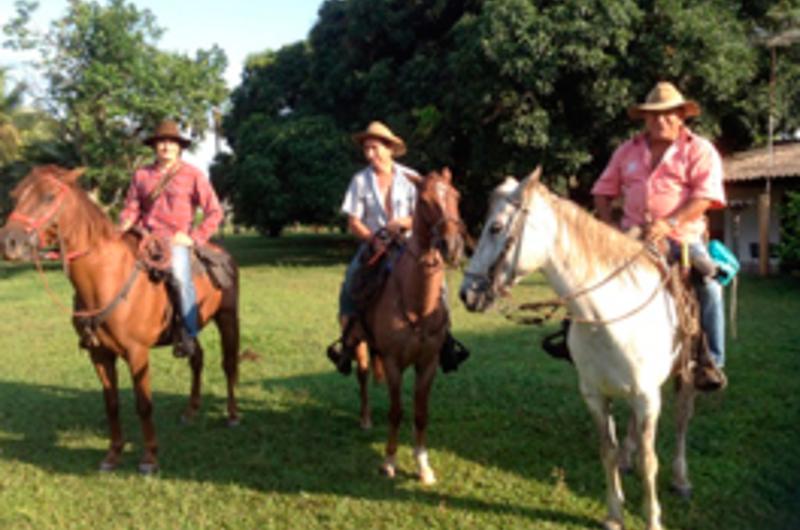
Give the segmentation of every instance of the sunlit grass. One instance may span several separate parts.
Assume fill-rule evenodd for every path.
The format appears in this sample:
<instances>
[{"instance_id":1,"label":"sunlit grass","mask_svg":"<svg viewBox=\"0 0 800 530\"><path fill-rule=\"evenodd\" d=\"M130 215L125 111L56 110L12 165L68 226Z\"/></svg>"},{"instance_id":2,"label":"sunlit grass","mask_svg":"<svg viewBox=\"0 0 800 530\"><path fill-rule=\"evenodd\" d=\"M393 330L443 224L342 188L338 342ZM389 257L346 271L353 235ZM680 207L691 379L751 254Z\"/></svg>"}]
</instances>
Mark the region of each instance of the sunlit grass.
<instances>
[{"instance_id":1,"label":"sunlit grass","mask_svg":"<svg viewBox=\"0 0 800 530\"><path fill-rule=\"evenodd\" d=\"M450 296L456 335L472 349L472 358L453 375L436 377L431 404L430 453L440 483L427 489L416 482L411 451L410 392L406 392L406 417L401 431L400 476L392 482L377 473L385 442L387 402L384 387L373 388L375 428L365 433L358 428L356 382L336 374L323 352L337 333L335 314L338 285L353 246L340 236L300 234L276 241L249 236L230 237L226 243L242 263L242 345L259 353L259 361L242 363L238 392L244 423L234 430L225 427L225 387L215 329L203 332L206 362L203 411L194 423L183 426L178 420L188 393L188 368L165 348L152 352L152 372L162 471L156 478L141 478L135 470L142 444L126 367L121 366L123 424L129 442L121 470L109 475L95 471L108 442L100 386L66 316L49 298L32 266L0 265L0 528L371 528L580 529L597 527L604 516L604 484L595 436L570 366L547 358L537 347L541 334L551 331L556 323L540 328L514 325L496 312L480 315L467 314L456 300L459 272L449 273ZM800 454L797 315L800 310L800 282L789 278L744 278L740 295L740 340L731 344L728 371L732 384L725 394L701 400L690 433L689 459L695 494L688 503L669 494L669 461L673 448L672 405L667 402L659 431L659 483L666 527L686 529L784 529L800 527ZM627 525L641 528L641 489L637 477L625 477ZM54 296L69 306L72 293L58 266L47 271ZM517 301L550 297L540 278L534 277L514 292Z\"/></svg>"}]
</instances>

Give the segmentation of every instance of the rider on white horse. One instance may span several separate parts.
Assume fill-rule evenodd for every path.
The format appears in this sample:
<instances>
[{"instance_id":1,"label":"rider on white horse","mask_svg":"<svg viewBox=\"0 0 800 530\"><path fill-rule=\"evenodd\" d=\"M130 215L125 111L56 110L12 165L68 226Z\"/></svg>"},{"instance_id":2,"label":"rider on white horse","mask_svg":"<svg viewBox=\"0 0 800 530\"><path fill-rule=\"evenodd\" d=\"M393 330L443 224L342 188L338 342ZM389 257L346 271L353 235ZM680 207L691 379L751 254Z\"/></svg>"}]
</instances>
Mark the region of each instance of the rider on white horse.
<instances>
[{"instance_id":1,"label":"rider on white horse","mask_svg":"<svg viewBox=\"0 0 800 530\"><path fill-rule=\"evenodd\" d=\"M681 246L686 248L693 263L710 263L705 237L707 231L706 210L724 207L723 168L720 156L710 141L693 133L684 123L685 119L699 115L701 107L695 102L687 99L669 82L658 82L648 95L645 103L629 107L628 113L632 120L644 120L644 131L630 139L615 151L607 167L592 188L597 216L607 222L612 223L612 202L617 196L623 199L621 225L624 230L639 226L646 227L648 237L653 240L667 237L674 257L680 256ZM725 336L722 286L709 274L695 274L694 283L701 305L701 323L713 359L700 359L701 370L697 372L695 384L700 388L717 388L724 386Z\"/></svg>"}]
</instances>

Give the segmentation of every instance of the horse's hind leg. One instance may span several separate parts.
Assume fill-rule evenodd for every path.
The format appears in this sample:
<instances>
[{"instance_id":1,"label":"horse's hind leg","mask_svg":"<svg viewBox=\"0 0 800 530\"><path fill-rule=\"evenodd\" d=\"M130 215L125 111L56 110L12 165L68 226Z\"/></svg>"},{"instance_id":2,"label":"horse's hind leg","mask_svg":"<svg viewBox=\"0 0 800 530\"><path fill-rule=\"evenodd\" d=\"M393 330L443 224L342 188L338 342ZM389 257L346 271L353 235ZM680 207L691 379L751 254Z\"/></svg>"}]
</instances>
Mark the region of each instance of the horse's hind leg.
<instances>
[{"instance_id":1,"label":"horse's hind leg","mask_svg":"<svg viewBox=\"0 0 800 530\"><path fill-rule=\"evenodd\" d=\"M618 446L614 420L610 413L608 399L596 393L583 392L584 398L593 419L599 435L601 460L606 474L606 494L608 514L605 524L606 530L619 530L623 528L623 508L624 498L621 485L618 463Z\"/></svg>"},{"instance_id":2,"label":"horse's hind leg","mask_svg":"<svg viewBox=\"0 0 800 530\"><path fill-rule=\"evenodd\" d=\"M239 424L240 418L235 393L235 388L238 378L240 336L238 314L235 300L228 302L227 307L222 307L214 318L220 334L222 349L222 366L227 382L227 400L228 426L235 426Z\"/></svg>"},{"instance_id":3,"label":"horse's hind leg","mask_svg":"<svg viewBox=\"0 0 800 530\"><path fill-rule=\"evenodd\" d=\"M425 485L433 485L436 481L435 473L429 464L426 443L430 389L438 366L438 356L436 356L426 366L418 367L416 376L414 401L415 413L415 444L414 453L417 463L420 481Z\"/></svg>"},{"instance_id":4,"label":"horse's hind leg","mask_svg":"<svg viewBox=\"0 0 800 530\"><path fill-rule=\"evenodd\" d=\"M357 368L357 376L359 385L360 397L360 425L362 429L370 429L372 425L371 409L369 403L369 392L368 387L370 366L369 351L365 342L361 342L356 346L355 353Z\"/></svg>"},{"instance_id":5,"label":"horse's hind leg","mask_svg":"<svg viewBox=\"0 0 800 530\"><path fill-rule=\"evenodd\" d=\"M631 414L628 422L627 433L619 453L619 470L623 473L630 473L633 469L633 461L637 448L638 438L635 414Z\"/></svg>"},{"instance_id":6,"label":"horse's hind leg","mask_svg":"<svg viewBox=\"0 0 800 530\"><path fill-rule=\"evenodd\" d=\"M116 355L108 350L92 349L90 353L90 357L102 386L110 438L109 450L100 465L100 471L112 471L118 466L122 452L124 448L124 443L119 416L118 378L116 367Z\"/></svg>"},{"instance_id":7,"label":"horse's hind leg","mask_svg":"<svg viewBox=\"0 0 800 530\"><path fill-rule=\"evenodd\" d=\"M692 487L688 475L688 466L686 456L686 443L689 420L693 417L695 399L697 394L693 385L689 383L678 380L677 411L676 446L672 469L673 473L672 484L672 488L680 495L685 498L690 498L692 491Z\"/></svg>"},{"instance_id":8,"label":"horse's hind leg","mask_svg":"<svg viewBox=\"0 0 800 530\"><path fill-rule=\"evenodd\" d=\"M190 391L189 402L182 416L182 420L187 423L192 421L198 412L201 405L202 374L204 363L204 352L198 341L195 354L190 357L189 362L192 374L191 388Z\"/></svg>"}]
</instances>

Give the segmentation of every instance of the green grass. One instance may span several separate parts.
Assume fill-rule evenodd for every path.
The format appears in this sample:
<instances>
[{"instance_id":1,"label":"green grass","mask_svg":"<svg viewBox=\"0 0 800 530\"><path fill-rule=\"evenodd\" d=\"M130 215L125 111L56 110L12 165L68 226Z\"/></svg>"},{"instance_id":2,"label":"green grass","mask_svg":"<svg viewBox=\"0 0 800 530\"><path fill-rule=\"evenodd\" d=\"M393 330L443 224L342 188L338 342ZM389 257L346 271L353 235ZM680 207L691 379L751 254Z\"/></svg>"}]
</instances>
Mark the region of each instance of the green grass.
<instances>
[{"instance_id":1,"label":"green grass","mask_svg":"<svg viewBox=\"0 0 800 530\"><path fill-rule=\"evenodd\" d=\"M454 297L460 277L455 271L449 277L455 334L471 348L474 356L453 375L437 376L431 401L430 458L440 482L432 488L419 485L413 475L409 391L399 453L400 475L393 481L377 474L386 435L387 398L384 387L373 387L375 429L365 432L358 429L356 381L336 374L323 352L337 333L335 317L338 286L353 245L338 236L297 235L273 241L245 235L226 241L242 265L242 345L260 353L260 361L242 363L238 395L244 417L240 428L225 427L224 388L216 331L209 328L201 336L207 355L202 413L192 425L178 422L188 392L189 368L164 348L152 352L152 375L162 470L156 478L142 478L136 471L142 441L126 369L121 373L124 429L129 441L121 470L109 475L95 471L108 443L99 383L64 313L48 298L32 266L0 265L0 528L354 528L494 528L579 529L598 527L605 514L603 478L595 435L570 366L550 359L538 348L540 335L554 329L514 325L495 312L482 315L467 314ZM673 405L667 400L659 431L659 486L666 527L685 529L787 529L800 527L800 398L798 393L800 284L796 278L744 278L740 292L740 339L730 345L728 372L732 384L723 395L702 398L690 430L689 463L696 494L687 502L668 493L669 463L674 445ZM642 528L640 482L634 475L623 479L627 497L626 522L630 528ZM46 272L57 298L69 305L72 291L57 266ZM518 300L549 296L540 279L534 278L514 291Z\"/></svg>"}]
</instances>

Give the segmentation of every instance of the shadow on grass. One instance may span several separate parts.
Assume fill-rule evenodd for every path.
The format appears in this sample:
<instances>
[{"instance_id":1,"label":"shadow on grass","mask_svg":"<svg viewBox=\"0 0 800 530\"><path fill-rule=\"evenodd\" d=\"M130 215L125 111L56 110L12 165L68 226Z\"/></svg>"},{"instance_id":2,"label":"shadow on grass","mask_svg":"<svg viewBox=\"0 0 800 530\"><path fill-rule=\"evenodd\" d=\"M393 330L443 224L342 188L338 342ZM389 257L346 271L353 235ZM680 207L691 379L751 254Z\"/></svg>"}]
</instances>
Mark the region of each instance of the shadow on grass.
<instances>
[{"instance_id":1,"label":"shadow on grass","mask_svg":"<svg viewBox=\"0 0 800 530\"><path fill-rule=\"evenodd\" d=\"M292 234L277 238L269 238L248 234L227 236L220 244L233 255L240 267L269 266L323 266L349 262L358 246L356 240L351 236L336 234Z\"/></svg>"}]
</instances>

